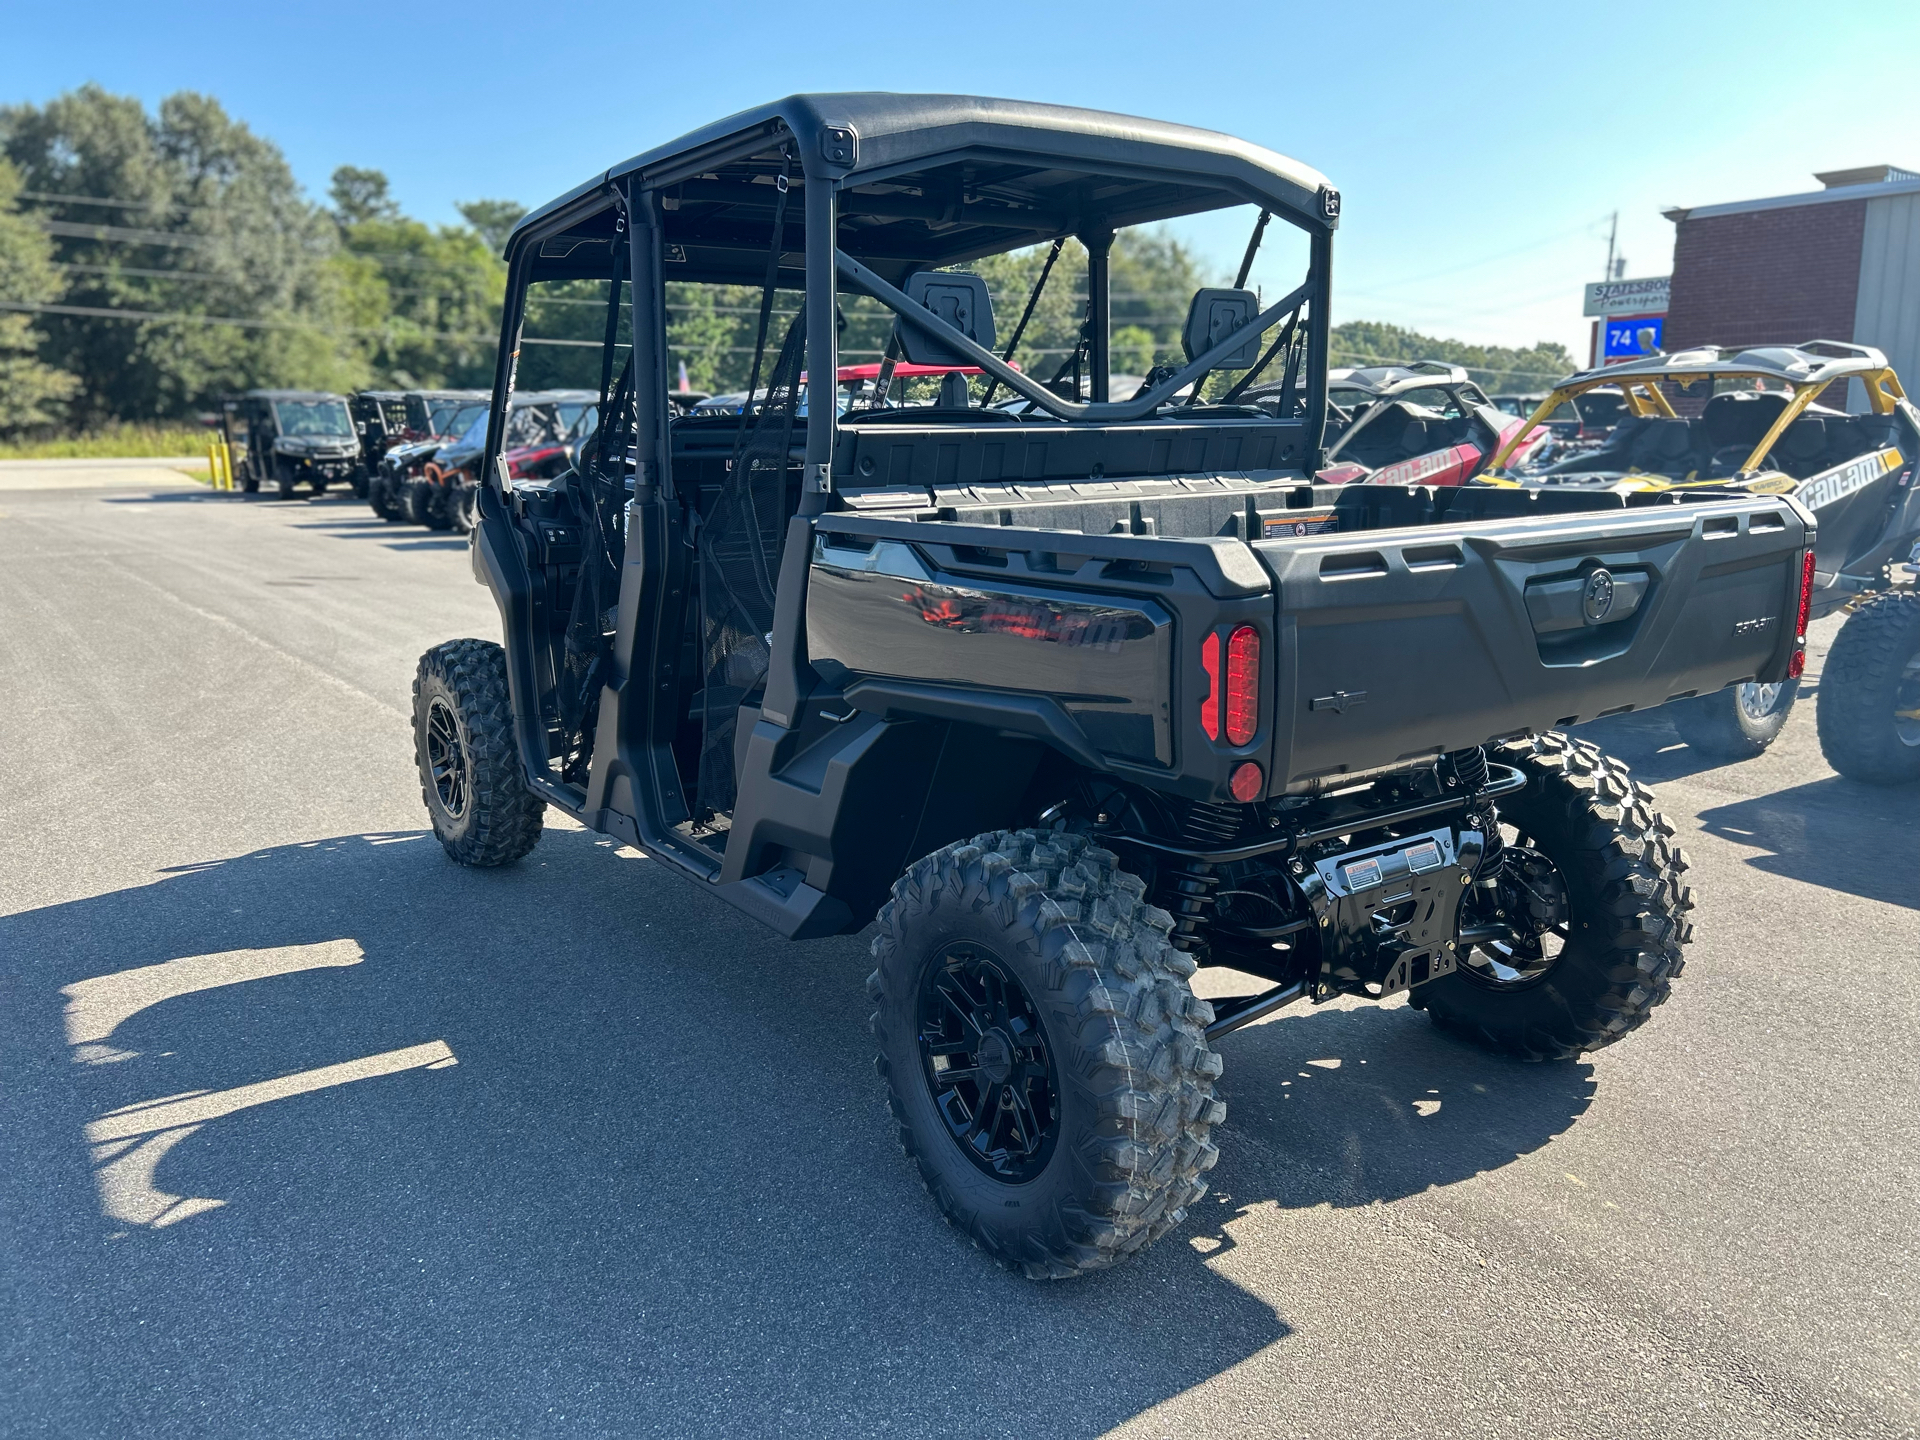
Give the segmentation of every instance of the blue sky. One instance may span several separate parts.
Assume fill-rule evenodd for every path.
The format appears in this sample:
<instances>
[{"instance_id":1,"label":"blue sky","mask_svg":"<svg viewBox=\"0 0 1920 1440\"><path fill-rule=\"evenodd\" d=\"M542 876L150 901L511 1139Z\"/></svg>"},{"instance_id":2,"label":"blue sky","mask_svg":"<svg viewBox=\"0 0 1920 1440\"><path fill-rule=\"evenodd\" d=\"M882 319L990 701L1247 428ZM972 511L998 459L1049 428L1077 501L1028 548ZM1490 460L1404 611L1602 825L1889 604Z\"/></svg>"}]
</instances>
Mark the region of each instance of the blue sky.
<instances>
[{"instance_id":1,"label":"blue sky","mask_svg":"<svg viewBox=\"0 0 1920 1440\"><path fill-rule=\"evenodd\" d=\"M43 100L89 80L152 102L177 89L202 89L279 146L316 197L343 162L386 170L404 207L427 220L452 220L454 201L485 196L540 203L616 160L750 104L801 90L892 89L1001 95L1118 110L1232 132L1324 171L1344 193L1344 223L1336 250L1336 319L1375 318L1481 342L1561 341L1585 356L1579 287L1602 273L1608 218L1616 209L1629 276L1667 273L1673 234L1660 209L1813 189L1812 171L1883 162L1920 168L1920 89L1912 75L1920 6L1620 5L1606 7L1252 4L1244 8L1182 5L661 3L542 6L334 3L42 5L0 0L0 103ZM1182 231L1222 269L1237 261L1246 227L1237 219L1187 223ZM1298 280L1279 250L1254 276L1271 290Z\"/></svg>"}]
</instances>

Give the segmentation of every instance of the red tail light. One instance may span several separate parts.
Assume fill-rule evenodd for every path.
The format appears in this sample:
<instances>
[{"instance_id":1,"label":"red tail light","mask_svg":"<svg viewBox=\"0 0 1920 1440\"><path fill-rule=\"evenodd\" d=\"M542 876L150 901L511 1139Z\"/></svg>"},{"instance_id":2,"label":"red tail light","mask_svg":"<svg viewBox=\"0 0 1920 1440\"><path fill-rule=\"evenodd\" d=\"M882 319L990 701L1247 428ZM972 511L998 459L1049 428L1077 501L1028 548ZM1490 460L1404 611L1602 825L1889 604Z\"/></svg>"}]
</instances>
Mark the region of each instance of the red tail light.
<instances>
[{"instance_id":1,"label":"red tail light","mask_svg":"<svg viewBox=\"0 0 1920 1440\"><path fill-rule=\"evenodd\" d=\"M1803 552L1801 583L1796 625L1795 649L1789 664L1789 679L1801 678L1805 664L1805 640L1810 618L1815 576L1815 559L1813 550L1809 549Z\"/></svg>"},{"instance_id":2,"label":"red tail light","mask_svg":"<svg viewBox=\"0 0 1920 1440\"><path fill-rule=\"evenodd\" d=\"M1217 632L1210 632L1204 639L1202 649L1202 665L1208 679L1208 692L1201 702L1200 717L1203 730L1209 739L1217 741L1220 736L1220 699L1221 693L1220 638Z\"/></svg>"},{"instance_id":3,"label":"red tail light","mask_svg":"<svg viewBox=\"0 0 1920 1440\"><path fill-rule=\"evenodd\" d=\"M1225 730L1228 741L1235 746L1250 744L1257 729L1260 658L1260 643L1257 631L1252 626L1241 626L1232 632L1228 642L1225 689L1226 709Z\"/></svg>"}]
</instances>

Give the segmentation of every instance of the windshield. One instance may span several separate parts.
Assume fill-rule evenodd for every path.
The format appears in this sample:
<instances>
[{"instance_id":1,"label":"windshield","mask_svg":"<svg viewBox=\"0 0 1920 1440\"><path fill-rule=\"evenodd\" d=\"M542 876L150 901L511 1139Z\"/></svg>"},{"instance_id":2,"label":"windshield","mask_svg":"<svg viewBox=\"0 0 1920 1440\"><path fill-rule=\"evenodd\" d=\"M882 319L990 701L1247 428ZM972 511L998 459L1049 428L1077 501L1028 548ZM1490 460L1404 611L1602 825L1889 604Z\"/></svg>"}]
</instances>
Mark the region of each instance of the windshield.
<instances>
[{"instance_id":1,"label":"windshield","mask_svg":"<svg viewBox=\"0 0 1920 1440\"><path fill-rule=\"evenodd\" d=\"M488 413L487 406L479 406L464 430L460 432L454 444L465 446L478 446L484 442Z\"/></svg>"},{"instance_id":2,"label":"windshield","mask_svg":"<svg viewBox=\"0 0 1920 1440\"><path fill-rule=\"evenodd\" d=\"M310 401L276 401L274 406L281 434L288 436L352 436L354 431L346 403L341 399Z\"/></svg>"},{"instance_id":3,"label":"windshield","mask_svg":"<svg viewBox=\"0 0 1920 1440\"><path fill-rule=\"evenodd\" d=\"M432 413L431 433L438 435L462 435L477 419L484 419L489 407L483 402L465 402L436 406Z\"/></svg>"}]
</instances>

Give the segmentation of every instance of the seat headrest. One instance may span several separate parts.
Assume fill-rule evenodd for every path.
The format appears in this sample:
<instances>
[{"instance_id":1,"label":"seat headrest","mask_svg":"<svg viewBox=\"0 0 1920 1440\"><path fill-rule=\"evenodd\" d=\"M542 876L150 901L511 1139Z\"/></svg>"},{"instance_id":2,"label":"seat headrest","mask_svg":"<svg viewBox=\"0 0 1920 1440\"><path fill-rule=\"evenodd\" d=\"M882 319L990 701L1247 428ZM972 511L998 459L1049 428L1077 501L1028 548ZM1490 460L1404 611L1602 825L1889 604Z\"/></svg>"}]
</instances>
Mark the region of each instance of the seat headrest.
<instances>
[{"instance_id":1,"label":"seat headrest","mask_svg":"<svg viewBox=\"0 0 1920 1440\"><path fill-rule=\"evenodd\" d=\"M1259 314L1259 300L1252 291L1230 288L1203 288L1197 292L1190 306L1183 334L1183 350L1190 362ZM1249 369L1258 362L1260 335L1250 332L1242 344L1215 365L1216 369Z\"/></svg>"},{"instance_id":2,"label":"seat headrest","mask_svg":"<svg viewBox=\"0 0 1920 1440\"><path fill-rule=\"evenodd\" d=\"M1779 450L1789 457L1798 460L1813 460L1823 455L1827 447L1828 438L1826 422L1823 418L1803 415L1792 422L1776 443Z\"/></svg>"},{"instance_id":3,"label":"seat headrest","mask_svg":"<svg viewBox=\"0 0 1920 1440\"><path fill-rule=\"evenodd\" d=\"M910 276L905 289L910 300L924 306L977 344L990 351L996 347L996 333L991 299L985 279L977 275L949 272L920 271ZM947 343L896 317L893 328L905 359L914 365L963 366L972 363L971 359L955 352Z\"/></svg>"},{"instance_id":4,"label":"seat headrest","mask_svg":"<svg viewBox=\"0 0 1920 1440\"><path fill-rule=\"evenodd\" d=\"M1634 441L1631 462L1644 468L1658 468L1689 457L1693 448L1691 431L1686 420L1661 418L1653 421Z\"/></svg>"},{"instance_id":5,"label":"seat headrest","mask_svg":"<svg viewBox=\"0 0 1920 1440\"><path fill-rule=\"evenodd\" d=\"M1702 414L1702 423L1712 449L1744 443L1750 447L1758 444L1785 408L1788 399L1780 393L1732 393L1715 396L1709 400Z\"/></svg>"}]
</instances>

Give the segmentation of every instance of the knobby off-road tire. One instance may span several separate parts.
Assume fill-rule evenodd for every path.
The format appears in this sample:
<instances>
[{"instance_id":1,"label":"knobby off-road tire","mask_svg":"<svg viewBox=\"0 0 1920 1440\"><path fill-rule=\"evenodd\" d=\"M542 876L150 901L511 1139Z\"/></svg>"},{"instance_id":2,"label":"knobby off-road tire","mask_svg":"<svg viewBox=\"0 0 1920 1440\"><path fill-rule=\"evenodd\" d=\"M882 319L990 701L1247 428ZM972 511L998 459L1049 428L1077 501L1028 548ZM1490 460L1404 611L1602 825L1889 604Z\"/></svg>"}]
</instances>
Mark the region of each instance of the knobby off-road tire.
<instances>
[{"instance_id":1,"label":"knobby off-road tire","mask_svg":"<svg viewBox=\"0 0 1920 1440\"><path fill-rule=\"evenodd\" d=\"M447 503L446 511L452 529L462 535L470 535L477 523L477 495L474 487L462 486L452 492Z\"/></svg>"},{"instance_id":2,"label":"knobby off-road tire","mask_svg":"<svg viewBox=\"0 0 1920 1440\"><path fill-rule=\"evenodd\" d=\"M276 460L274 464L274 476L278 498L284 501L296 499L297 472L291 464L283 460Z\"/></svg>"},{"instance_id":3,"label":"knobby off-road tire","mask_svg":"<svg viewBox=\"0 0 1920 1440\"><path fill-rule=\"evenodd\" d=\"M421 656L412 690L416 759L433 831L451 858L466 866L489 867L515 862L533 849L542 832L544 802L527 787L515 741L504 650L499 645L471 638L443 643Z\"/></svg>"},{"instance_id":4,"label":"knobby off-road tire","mask_svg":"<svg viewBox=\"0 0 1920 1440\"><path fill-rule=\"evenodd\" d=\"M355 471L349 481L350 487L355 498L363 501L368 498L371 484L371 478L365 469Z\"/></svg>"},{"instance_id":5,"label":"knobby off-road tire","mask_svg":"<svg viewBox=\"0 0 1920 1440\"><path fill-rule=\"evenodd\" d=\"M1750 683L1733 686L1705 695L1673 702L1667 707L1677 734L1684 743L1707 757L1730 762L1754 758L1765 752L1785 727L1797 695L1798 681L1789 681L1773 687Z\"/></svg>"},{"instance_id":6,"label":"knobby off-road tire","mask_svg":"<svg viewBox=\"0 0 1920 1440\"><path fill-rule=\"evenodd\" d=\"M1652 792L1630 779L1626 768L1587 742L1549 733L1496 750L1493 757L1528 774L1526 790L1499 800L1500 815L1553 863L1568 891L1567 934L1558 955L1543 973L1523 983L1496 986L1468 965L1414 989L1409 999L1441 1028L1496 1052L1531 1060L1567 1059L1612 1043L1644 1023L1683 969L1682 947L1692 939L1693 892L1682 882L1689 863L1675 842L1675 828L1651 806Z\"/></svg>"},{"instance_id":7,"label":"knobby off-road tire","mask_svg":"<svg viewBox=\"0 0 1920 1440\"><path fill-rule=\"evenodd\" d=\"M436 488L424 479L416 478L408 481L402 493L400 506L408 522L425 526L432 526L433 495Z\"/></svg>"},{"instance_id":8,"label":"knobby off-road tire","mask_svg":"<svg viewBox=\"0 0 1920 1440\"><path fill-rule=\"evenodd\" d=\"M1816 717L1819 740L1828 763L1845 777L1866 783L1905 784L1920 781L1920 715L1906 714L1920 709L1920 593L1900 592L1882 594L1861 606L1845 621L1826 659L1816 697Z\"/></svg>"},{"instance_id":9,"label":"knobby off-road tire","mask_svg":"<svg viewBox=\"0 0 1920 1440\"><path fill-rule=\"evenodd\" d=\"M1219 1157L1209 1132L1226 1114L1212 1092L1222 1064L1204 1037L1213 1009L1188 988L1195 962L1169 944L1170 916L1144 903L1142 880L1117 868L1114 855L1065 832L1025 830L987 833L923 857L898 881L880 915L868 990L877 1007L871 1022L898 1140L947 1220L998 1261L1033 1278L1064 1278L1111 1265L1171 1230L1206 1190L1205 1175ZM963 1150L935 1102L931 1065L922 1047L922 989L955 949L984 956L1019 983L1037 1015L1058 1087L1052 1146L1040 1170L1017 1184L988 1173Z\"/></svg>"},{"instance_id":10,"label":"knobby off-road tire","mask_svg":"<svg viewBox=\"0 0 1920 1440\"><path fill-rule=\"evenodd\" d=\"M384 474L374 475L369 484L368 503L373 512L384 521L395 523L403 521L405 516L401 499L396 494L392 478Z\"/></svg>"}]
</instances>

